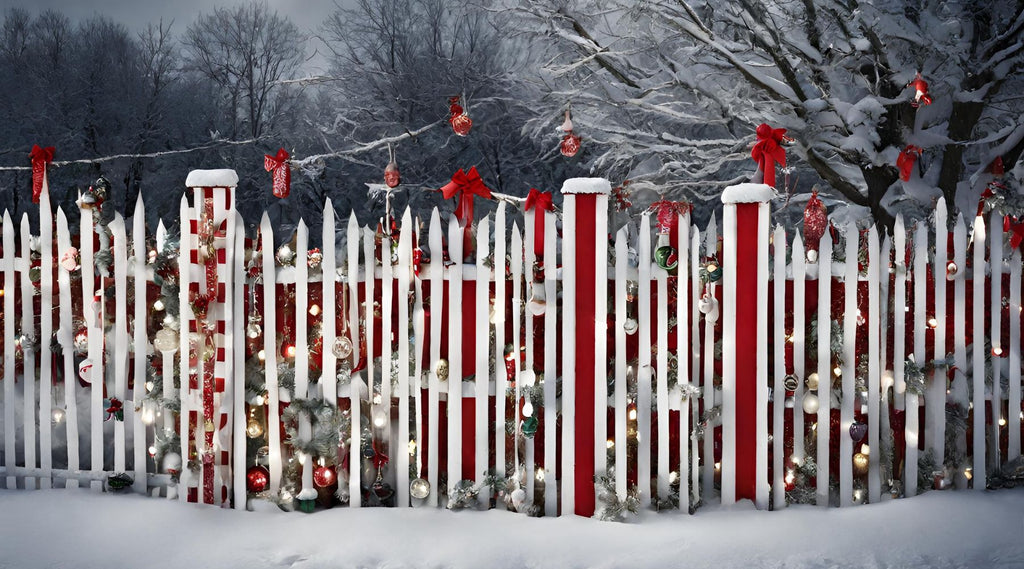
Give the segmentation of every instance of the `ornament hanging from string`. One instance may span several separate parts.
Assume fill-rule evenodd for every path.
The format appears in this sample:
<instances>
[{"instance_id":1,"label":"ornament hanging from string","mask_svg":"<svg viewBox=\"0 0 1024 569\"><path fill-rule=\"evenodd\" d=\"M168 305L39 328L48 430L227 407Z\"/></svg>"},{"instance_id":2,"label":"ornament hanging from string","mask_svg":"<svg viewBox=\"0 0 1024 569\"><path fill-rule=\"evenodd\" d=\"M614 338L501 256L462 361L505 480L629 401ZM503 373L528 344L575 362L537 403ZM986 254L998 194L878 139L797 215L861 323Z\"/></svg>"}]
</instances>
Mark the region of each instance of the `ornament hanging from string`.
<instances>
[{"instance_id":1,"label":"ornament hanging from string","mask_svg":"<svg viewBox=\"0 0 1024 569\"><path fill-rule=\"evenodd\" d=\"M562 139L560 145L560 151L563 156L568 157L574 157L580 149L581 145L581 138L573 132L574 128L571 118L571 111L567 109L565 112L565 120L559 129L566 133Z\"/></svg>"},{"instance_id":2,"label":"ornament hanging from string","mask_svg":"<svg viewBox=\"0 0 1024 569\"><path fill-rule=\"evenodd\" d=\"M39 203L44 181L46 177L46 166L53 161L55 151L55 147L41 147L34 145L30 153L30 157L32 170L32 199L33 203Z\"/></svg>"},{"instance_id":3,"label":"ornament hanging from string","mask_svg":"<svg viewBox=\"0 0 1024 569\"><path fill-rule=\"evenodd\" d=\"M906 86L915 88L915 95L911 105L916 108L922 105L929 105L932 103L932 99L928 93L928 84L922 77L920 72L917 72L914 79Z\"/></svg>"},{"instance_id":4,"label":"ornament hanging from string","mask_svg":"<svg viewBox=\"0 0 1024 569\"><path fill-rule=\"evenodd\" d=\"M389 157L389 162L384 171L384 180L386 185L390 188L396 188L400 183L400 173L396 161L396 153L394 147L390 144L388 145Z\"/></svg>"},{"instance_id":5,"label":"ornament hanging from string","mask_svg":"<svg viewBox=\"0 0 1024 569\"><path fill-rule=\"evenodd\" d=\"M290 192L290 175L289 154L284 148L280 148L275 155L265 155L264 167L266 171L272 172L272 186L274 196L282 199L287 197Z\"/></svg>"},{"instance_id":6,"label":"ornament hanging from string","mask_svg":"<svg viewBox=\"0 0 1024 569\"><path fill-rule=\"evenodd\" d=\"M805 208L804 215L804 226L803 231L808 260L814 263L817 259L817 252L820 240L824 234L828 223L827 216L827 209L817 196L818 192L814 190Z\"/></svg>"},{"instance_id":7,"label":"ornament hanging from string","mask_svg":"<svg viewBox=\"0 0 1024 569\"><path fill-rule=\"evenodd\" d=\"M449 121L455 134L462 136L467 136L472 126L472 121L463 107L465 103L464 96L454 96L449 98L449 105L450 114Z\"/></svg>"}]
</instances>

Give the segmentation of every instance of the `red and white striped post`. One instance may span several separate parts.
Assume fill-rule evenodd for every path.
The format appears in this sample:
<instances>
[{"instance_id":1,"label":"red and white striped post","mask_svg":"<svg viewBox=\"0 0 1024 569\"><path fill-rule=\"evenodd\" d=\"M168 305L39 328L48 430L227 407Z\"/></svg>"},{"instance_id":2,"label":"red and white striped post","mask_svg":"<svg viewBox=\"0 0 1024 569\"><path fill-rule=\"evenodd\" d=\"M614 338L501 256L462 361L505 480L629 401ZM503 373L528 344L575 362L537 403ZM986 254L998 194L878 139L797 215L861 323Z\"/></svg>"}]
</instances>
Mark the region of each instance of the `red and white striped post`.
<instances>
[{"instance_id":1,"label":"red and white striped post","mask_svg":"<svg viewBox=\"0 0 1024 569\"><path fill-rule=\"evenodd\" d=\"M563 289L573 291L573 302L563 305L562 337L563 373L563 425L573 425L563 433L563 480L573 482L562 485L562 511L589 517L595 512L595 470L605 462L597 454L606 452L605 447L596 442L605 440L604 427L598 428L598 417L605 414L607 397L603 376L597 366L606 366L604 345L607 341L603 323L598 323L598 312L604 313L607 300L607 270L608 196L611 190L610 181L600 178L572 178L563 183Z\"/></svg>"},{"instance_id":2,"label":"red and white striped post","mask_svg":"<svg viewBox=\"0 0 1024 569\"><path fill-rule=\"evenodd\" d=\"M752 499L758 508L766 508L768 504L767 447L768 364L767 360L769 245L769 202L775 191L767 184L749 183L727 187L723 193L723 321L723 439L721 494L723 504L732 504L738 499Z\"/></svg>"}]
</instances>

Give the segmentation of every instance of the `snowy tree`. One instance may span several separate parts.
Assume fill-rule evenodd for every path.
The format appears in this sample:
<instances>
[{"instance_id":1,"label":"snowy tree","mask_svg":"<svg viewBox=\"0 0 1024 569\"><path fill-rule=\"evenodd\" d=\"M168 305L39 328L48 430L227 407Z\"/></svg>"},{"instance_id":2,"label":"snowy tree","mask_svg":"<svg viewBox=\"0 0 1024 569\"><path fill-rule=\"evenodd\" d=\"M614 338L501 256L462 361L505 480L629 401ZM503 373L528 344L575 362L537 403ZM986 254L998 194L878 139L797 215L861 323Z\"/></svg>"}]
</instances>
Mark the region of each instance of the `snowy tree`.
<instances>
[{"instance_id":1,"label":"snowy tree","mask_svg":"<svg viewBox=\"0 0 1024 569\"><path fill-rule=\"evenodd\" d=\"M290 105L293 101L290 92L279 83L297 70L305 60L304 39L297 27L287 18L270 9L266 1L253 0L230 8L217 7L211 14L200 15L188 29L184 39L189 67L217 85L225 113L229 119L231 139L243 134L257 139L282 116L293 110Z\"/></svg>"},{"instance_id":2,"label":"snowy tree","mask_svg":"<svg viewBox=\"0 0 1024 569\"><path fill-rule=\"evenodd\" d=\"M525 29L537 30L551 50L542 71L548 83L550 103L574 105L578 129L601 150L592 157L593 167L671 195L710 203L723 186L754 167L748 156L758 123L789 130L789 162L803 182L823 182L841 200L867 209L877 221L891 222L893 210L925 207L940 195L966 212L972 209L985 182L980 173L1000 154L1009 170L1020 156L1024 131L1019 93L1024 85L1019 70L1024 58L1024 2L924 2L836 0L705 2L683 0L611 1L522 0L513 7ZM907 144L923 148L919 172L904 184L895 163ZM928 83L932 105L914 106L915 90L909 86L919 71ZM543 133L550 125L533 124L533 133Z\"/></svg>"}]
</instances>

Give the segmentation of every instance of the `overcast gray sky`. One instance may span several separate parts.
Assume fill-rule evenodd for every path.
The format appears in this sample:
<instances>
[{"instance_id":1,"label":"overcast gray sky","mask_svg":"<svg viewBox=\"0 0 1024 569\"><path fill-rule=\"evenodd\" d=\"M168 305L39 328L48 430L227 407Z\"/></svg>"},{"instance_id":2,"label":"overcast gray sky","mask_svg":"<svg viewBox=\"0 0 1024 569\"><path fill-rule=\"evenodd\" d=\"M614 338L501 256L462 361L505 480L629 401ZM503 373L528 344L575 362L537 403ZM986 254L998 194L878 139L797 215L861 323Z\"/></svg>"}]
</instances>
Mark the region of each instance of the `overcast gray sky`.
<instances>
[{"instance_id":1,"label":"overcast gray sky","mask_svg":"<svg viewBox=\"0 0 1024 569\"><path fill-rule=\"evenodd\" d=\"M161 20L174 22L173 32L180 35L199 13L212 11L213 6L237 4L236 0L24 0L0 0L0 7L4 10L16 6L24 8L34 14L49 8L58 9L76 21L98 14L104 14L136 31L143 29L147 23ZM313 32L335 8L335 3L350 8L355 0L268 0L271 7L289 18L303 30ZM310 45L310 54L315 46L315 42Z\"/></svg>"}]
</instances>

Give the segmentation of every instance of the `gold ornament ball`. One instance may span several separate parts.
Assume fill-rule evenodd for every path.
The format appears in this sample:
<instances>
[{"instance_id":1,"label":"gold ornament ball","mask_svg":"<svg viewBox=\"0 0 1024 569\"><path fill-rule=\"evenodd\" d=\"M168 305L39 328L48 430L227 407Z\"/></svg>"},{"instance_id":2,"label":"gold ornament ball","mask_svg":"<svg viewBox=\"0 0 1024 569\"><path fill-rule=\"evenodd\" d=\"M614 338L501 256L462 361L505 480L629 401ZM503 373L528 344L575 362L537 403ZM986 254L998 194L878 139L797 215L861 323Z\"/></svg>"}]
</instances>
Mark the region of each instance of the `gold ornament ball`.
<instances>
[{"instance_id":1,"label":"gold ornament ball","mask_svg":"<svg viewBox=\"0 0 1024 569\"><path fill-rule=\"evenodd\" d=\"M257 438L263 435L264 431L263 427L260 421L254 416L250 416L247 422L246 433L249 438Z\"/></svg>"},{"instance_id":2,"label":"gold ornament ball","mask_svg":"<svg viewBox=\"0 0 1024 569\"><path fill-rule=\"evenodd\" d=\"M447 381L449 374L449 364L447 360L442 358L443 359L439 359L435 366L435 372L437 376L440 381Z\"/></svg>"}]
</instances>

